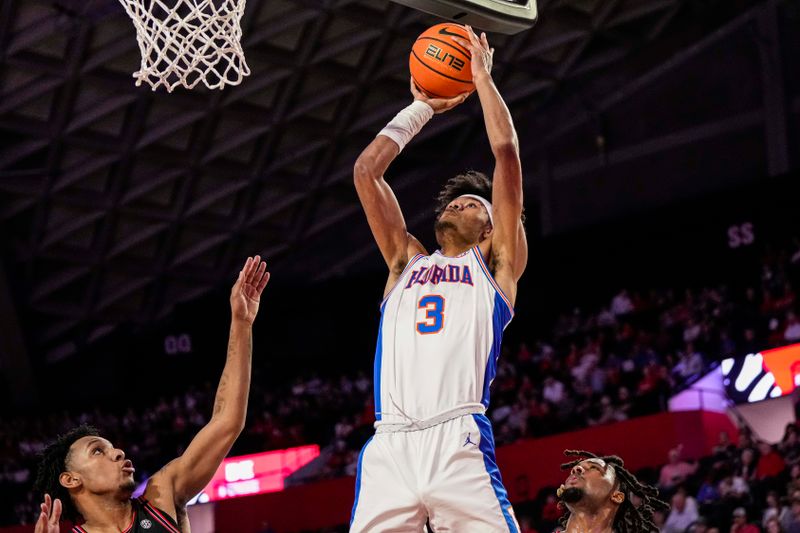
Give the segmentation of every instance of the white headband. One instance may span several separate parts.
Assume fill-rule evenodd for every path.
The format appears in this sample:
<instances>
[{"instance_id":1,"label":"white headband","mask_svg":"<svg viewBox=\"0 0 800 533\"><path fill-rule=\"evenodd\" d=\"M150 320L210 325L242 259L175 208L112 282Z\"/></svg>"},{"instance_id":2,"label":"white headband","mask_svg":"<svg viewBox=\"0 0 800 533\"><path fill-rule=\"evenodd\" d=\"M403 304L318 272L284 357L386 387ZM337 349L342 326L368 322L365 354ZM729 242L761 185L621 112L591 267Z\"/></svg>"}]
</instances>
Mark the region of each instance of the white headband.
<instances>
[{"instance_id":1,"label":"white headband","mask_svg":"<svg viewBox=\"0 0 800 533\"><path fill-rule=\"evenodd\" d=\"M477 195L471 194L464 194L458 198L465 198L463 197L471 198L477 200L485 207L488 214L489 220L493 227L493 218L492 205L489 201L482 197Z\"/></svg>"}]
</instances>

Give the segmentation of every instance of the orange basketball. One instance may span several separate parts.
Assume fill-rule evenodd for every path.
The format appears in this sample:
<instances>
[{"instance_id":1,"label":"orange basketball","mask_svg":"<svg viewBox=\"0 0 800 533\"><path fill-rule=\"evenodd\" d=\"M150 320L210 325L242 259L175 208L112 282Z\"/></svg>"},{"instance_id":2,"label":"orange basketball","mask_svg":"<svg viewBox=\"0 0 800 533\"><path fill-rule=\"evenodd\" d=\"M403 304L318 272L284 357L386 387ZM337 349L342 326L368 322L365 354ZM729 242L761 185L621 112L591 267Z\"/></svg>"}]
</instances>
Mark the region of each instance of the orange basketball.
<instances>
[{"instance_id":1,"label":"orange basketball","mask_svg":"<svg viewBox=\"0 0 800 533\"><path fill-rule=\"evenodd\" d=\"M471 52L451 39L453 35L468 41L467 31L463 26L452 23L444 23L433 26L420 35L413 45L409 60L409 66L412 77L418 87L429 96L448 98L470 91L474 88L471 71Z\"/></svg>"}]
</instances>

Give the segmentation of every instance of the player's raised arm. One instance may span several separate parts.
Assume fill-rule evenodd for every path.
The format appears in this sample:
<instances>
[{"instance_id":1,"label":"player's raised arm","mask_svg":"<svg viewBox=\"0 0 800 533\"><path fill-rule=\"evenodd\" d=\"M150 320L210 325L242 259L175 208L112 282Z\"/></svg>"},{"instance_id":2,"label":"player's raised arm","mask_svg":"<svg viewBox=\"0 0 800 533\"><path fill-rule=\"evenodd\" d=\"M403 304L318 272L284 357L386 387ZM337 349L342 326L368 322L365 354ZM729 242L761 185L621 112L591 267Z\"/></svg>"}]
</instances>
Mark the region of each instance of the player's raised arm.
<instances>
[{"instance_id":1,"label":"player's raised arm","mask_svg":"<svg viewBox=\"0 0 800 533\"><path fill-rule=\"evenodd\" d=\"M158 474L167 480L167 489L171 488L173 502L161 502L164 508L174 503L176 510L206 486L244 427L250 382L252 349L252 325L258 311L261 295L269 280L270 275L266 270L266 264L258 257L248 258L231 292L230 300L232 315L226 362L218 385L211 419L193 439L182 456L173 461ZM158 496L165 484L162 480L158 480L152 496L147 493L151 491L150 485L144 495L150 500Z\"/></svg>"},{"instance_id":2,"label":"player's raised arm","mask_svg":"<svg viewBox=\"0 0 800 533\"><path fill-rule=\"evenodd\" d=\"M481 103L488 137L495 160L492 199L494 222L491 250L491 267L500 286L513 301L516 293L516 284L524 271L527 261L527 243L521 219L523 203L522 175L518 140L511 115L492 79L491 72L494 49L489 46L485 33L478 37L468 25L469 42L454 36L452 40L470 49L473 80Z\"/></svg>"},{"instance_id":3,"label":"player's raised arm","mask_svg":"<svg viewBox=\"0 0 800 533\"><path fill-rule=\"evenodd\" d=\"M354 180L357 192L371 229L382 255L390 270L390 280L392 275L399 275L412 255L418 252L425 253L421 244L408 233L403 215L394 193L384 178L384 173L403 148L434 114L443 112L453 108L465 100L468 94L462 94L450 99L428 98L417 90L412 80L411 89L415 99L413 103L398 113L358 157L354 167Z\"/></svg>"}]
</instances>

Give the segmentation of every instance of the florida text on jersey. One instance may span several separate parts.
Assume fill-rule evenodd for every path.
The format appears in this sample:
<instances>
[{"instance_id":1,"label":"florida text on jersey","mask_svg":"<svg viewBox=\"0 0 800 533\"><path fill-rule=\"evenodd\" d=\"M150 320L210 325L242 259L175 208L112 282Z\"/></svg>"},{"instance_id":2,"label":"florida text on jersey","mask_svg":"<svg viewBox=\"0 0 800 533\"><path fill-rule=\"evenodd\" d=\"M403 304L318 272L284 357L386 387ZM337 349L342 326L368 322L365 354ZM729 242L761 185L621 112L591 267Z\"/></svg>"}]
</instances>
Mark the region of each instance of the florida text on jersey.
<instances>
[{"instance_id":1,"label":"florida text on jersey","mask_svg":"<svg viewBox=\"0 0 800 533\"><path fill-rule=\"evenodd\" d=\"M419 255L413 257L381 305L381 318L374 367L376 427L386 425L399 426L444 418L450 413L483 413L489 404L489 387L495 375L503 331L513 317L513 307L493 278L481 254L478 246L456 257L445 256L438 251L429 256Z\"/></svg>"}]
</instances>

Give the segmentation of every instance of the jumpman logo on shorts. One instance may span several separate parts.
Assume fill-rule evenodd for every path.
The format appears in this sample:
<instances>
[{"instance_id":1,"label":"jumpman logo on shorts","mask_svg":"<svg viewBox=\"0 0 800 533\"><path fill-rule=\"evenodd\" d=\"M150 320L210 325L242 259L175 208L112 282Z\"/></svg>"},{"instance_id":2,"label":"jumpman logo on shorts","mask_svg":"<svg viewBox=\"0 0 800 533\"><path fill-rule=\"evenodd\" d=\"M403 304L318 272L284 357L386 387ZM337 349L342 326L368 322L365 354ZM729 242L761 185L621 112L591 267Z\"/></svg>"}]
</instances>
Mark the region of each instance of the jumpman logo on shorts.
<instances>
[{"instance_id":1,"label":"jumpman logo on shorts","mask_svg":"<svg viewBox=\"0 0 800 533\"><path fill-rule=\"evenodd\" d=\"M477 446L478 444L472 441L471 440L471 433L468 433L467 437L463 445L461 446L464 447L468 445L468 444L472 444Z\"/></svg>"}]
</instances>

